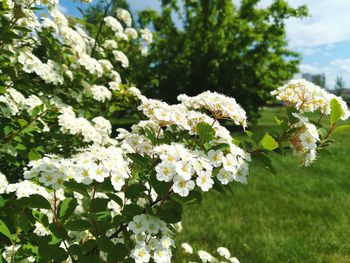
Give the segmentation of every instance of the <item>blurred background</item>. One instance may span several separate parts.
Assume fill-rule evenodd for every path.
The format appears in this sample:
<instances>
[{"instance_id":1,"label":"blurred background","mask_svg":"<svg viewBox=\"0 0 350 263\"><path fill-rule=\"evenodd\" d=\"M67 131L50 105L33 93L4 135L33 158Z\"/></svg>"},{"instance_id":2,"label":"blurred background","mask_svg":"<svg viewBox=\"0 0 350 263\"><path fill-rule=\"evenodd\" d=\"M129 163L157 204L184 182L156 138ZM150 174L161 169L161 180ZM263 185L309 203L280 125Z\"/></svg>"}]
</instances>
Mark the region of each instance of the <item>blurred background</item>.
<instances>
[{"instance_id":1,"label":"blurred background","mask_svg":"<svg viewBox=\"0 0 350 263\"><path fill-rule=\"evenodd\" d=\"M275 116L281 114L281 109L270 98L269 92L294 77L302 77L350 101L350 0L321 0L317 1L297 0L232 0L126 0L92 1L92 5L64 0L60 4L61 11L75 19L83 19L92 36L99 31L104 32L100 22L105 15L116 16L115 10L119 7L129 10L133 17L134 28L149 28L153 34L153 42L147 56L141 55L138 45L122 44L118 48L128 50L130 67L123 72L124 82L133 84L149 97L158 98L170 103L176 103L176 96L182 93L194 95L206 90L216 91L234 97L247 111L252 131L273 130ZM350 193L349 164L350 144L348 137L341 134L333 139L338 141L331 150L332 154L324 153L312 167L295 169L297 164L293 157L278 158L273 161L277 173L269 173L258 167L252 167L248 185L235 185L233 194L227 196L214 192L206 194L198 210L189 208L184 219L184 229L179 236L179 241L188 242L198 248L225 246L242 262L350 262ZM116 116L115 125L132 123L133 115ZM182 262L180 254L176 262Z\"/></svg>"}]
</instances>

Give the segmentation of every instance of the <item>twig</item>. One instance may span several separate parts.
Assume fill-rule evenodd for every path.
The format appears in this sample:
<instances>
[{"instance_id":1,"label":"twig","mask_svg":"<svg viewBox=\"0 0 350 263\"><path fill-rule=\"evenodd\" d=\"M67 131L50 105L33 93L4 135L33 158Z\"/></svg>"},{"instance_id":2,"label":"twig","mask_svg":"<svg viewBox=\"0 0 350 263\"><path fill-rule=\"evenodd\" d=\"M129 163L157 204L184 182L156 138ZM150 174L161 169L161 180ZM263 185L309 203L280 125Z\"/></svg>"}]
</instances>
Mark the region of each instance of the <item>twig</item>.
<instances>
[{"instance_id":1,"label":"twig","mask_svg":"<svg viewBox=\"0 0 350 263\"><path fill-rule=\"evenodd\" d=\"M91 51L91 55L92 57L94 53L97 46L97 41L100 34L101 33L104 22L104 18L108 15L107 14L112 2L108 3L106 7L103 15L100 21L98 30L96 35L94 39L94 44Z\"/></svg>"}]
</instances>

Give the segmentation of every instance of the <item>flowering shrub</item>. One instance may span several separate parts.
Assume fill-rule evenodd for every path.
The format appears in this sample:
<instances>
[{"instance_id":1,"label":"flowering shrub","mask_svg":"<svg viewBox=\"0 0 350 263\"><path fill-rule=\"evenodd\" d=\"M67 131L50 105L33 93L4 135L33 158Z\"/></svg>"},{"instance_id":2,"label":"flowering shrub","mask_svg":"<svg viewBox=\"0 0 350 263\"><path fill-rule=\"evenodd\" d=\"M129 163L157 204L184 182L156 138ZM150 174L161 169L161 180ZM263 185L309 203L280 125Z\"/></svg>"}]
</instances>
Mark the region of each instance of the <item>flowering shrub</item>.
<instances>
[{"instance_id":1,"label":"flowering shrub","mask_svg":"<svg viewBox=\"0 0 350 263\"><path fill-rule=\"evenodd\" d=\"M174 237L180 226L183 205L200 202L202 193L214 189L221 192L231 191L231 182L247 183L249 162L256 161L268 169L272 169L267 155L269 151L282 152L290 147L303 165L308 165L316 159L316 151L330 144L329 136L335 131L349 126L337 126L338 121L349 118L349 112L343 100L304 80L294 80L272 92L287 107L287 117L275 120L281 127L281 133L273 136L267 133L261 138L247 130L247 115L235 99L211 92L205 92L194 97L179 95L179 104L173 105L144 97L136 88L123 84L117 68L129 66L128 58L118 47L119 41L139 41L141 52L146 53L147 44L152 42L151 32L145 28L140 31L141 39L137 40L138 32L131 27L131 15L120 8L115 17L103 17L104 26L111 29L111 39L91 38L78 20L70 21L57 9L57 1L18 1L6 0L0 6L2 29L0 43L1 54L0 119L1 168L0 179L0 251L4 262L170 262L175 246ZM132 126L131 131L119 128L116 136L112 136L112 126L109 120L120 105L138 103L138 109L143 115L143 120ZM184 258L206 262L239 262L225 247L218 247L216 258L203 250L194 255L191 246L185 243L181 247ZM222 124L224 120L243 127L248 138L238 142ZM317 112L320 116L318 123L311 123L304 114L308 112ZM324 115L330 115L330 126L327 131L319 125Z\"/></svg>"}]
</instances>

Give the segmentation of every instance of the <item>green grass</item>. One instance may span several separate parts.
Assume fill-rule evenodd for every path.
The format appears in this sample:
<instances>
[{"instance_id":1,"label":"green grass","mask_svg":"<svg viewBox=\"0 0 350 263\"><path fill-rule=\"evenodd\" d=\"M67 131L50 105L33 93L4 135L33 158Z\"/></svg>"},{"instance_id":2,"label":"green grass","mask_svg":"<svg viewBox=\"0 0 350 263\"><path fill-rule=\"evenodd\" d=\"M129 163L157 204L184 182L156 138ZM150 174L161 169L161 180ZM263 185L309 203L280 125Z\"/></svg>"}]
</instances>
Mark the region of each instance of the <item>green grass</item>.
<instances>
[{"instance_id":1,"label":"green grass","mask_svg":"<svg viewBox=\"0 0 350 263\"><path fill-rule=\"evenodd\" d=\"M333 137L337 142L329 148L333 156L319 156L318 160L312 166L305 168L299 167L295 157L287 155L274 158L273 162L277 172L277 176L267 172L256 166L252 166L248 185L243 185L236 183L231 184L234 190L233 195L223 195L213 191L205 194L202 203L197 206L186 207L183 222L184 230L178 236L179 243L186 242L191 244L197 249L201 248L211 252L220 246L226 246L242 263L285 262L334 262L339 263L350 262L350 139L348 131ZM265 109L257 129L272 129L275 112L281 109L275 108Z\"/></svg>"}]
</instances>

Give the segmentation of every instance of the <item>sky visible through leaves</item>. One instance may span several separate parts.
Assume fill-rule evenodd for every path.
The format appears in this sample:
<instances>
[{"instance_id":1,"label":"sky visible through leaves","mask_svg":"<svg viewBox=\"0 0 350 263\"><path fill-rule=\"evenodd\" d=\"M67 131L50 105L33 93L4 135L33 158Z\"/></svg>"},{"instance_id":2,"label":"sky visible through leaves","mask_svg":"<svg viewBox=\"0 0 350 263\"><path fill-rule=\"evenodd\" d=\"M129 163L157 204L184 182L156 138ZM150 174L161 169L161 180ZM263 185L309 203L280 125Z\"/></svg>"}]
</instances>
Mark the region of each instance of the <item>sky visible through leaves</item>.
<instances>
[{"instance_id":1,"label":"sky visible through leaves","mask_svg":"<svg viewBox=\"0 0 350 263\"><path fill-rule=\"evenodd\" d=\"M350 11L350 1L348 0L288 0L293 7L305 4L309 7L310 15L308 18L300 19L292 19L287 22L287 35L291 48L302 54L303 58L300 67L300 71L314 74L321 73L326 74L327 88L333 88L335 82L336 76L342 76L345 81L346 87L350 89L350 27L348 26L350 22L349 9ZM141 10L145 8L153 8L159 11L159 0L129 0L132 11ZM66 14L79 16L79 12L75 7L86 7L86 4L81 4L79 1L75 2L68 0L61 0L60 9ZM270 4L273 0L261 0L259 6L264 7ZM240 0L234 0L238 5ZM98 2L94 0L93 3Z\"/></svg>"}]
</instances>

